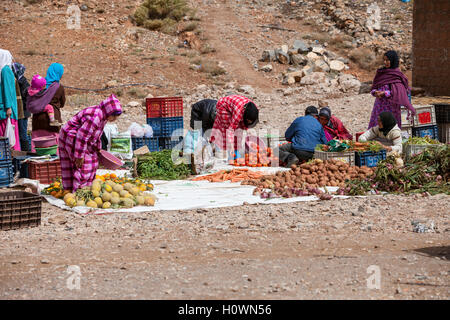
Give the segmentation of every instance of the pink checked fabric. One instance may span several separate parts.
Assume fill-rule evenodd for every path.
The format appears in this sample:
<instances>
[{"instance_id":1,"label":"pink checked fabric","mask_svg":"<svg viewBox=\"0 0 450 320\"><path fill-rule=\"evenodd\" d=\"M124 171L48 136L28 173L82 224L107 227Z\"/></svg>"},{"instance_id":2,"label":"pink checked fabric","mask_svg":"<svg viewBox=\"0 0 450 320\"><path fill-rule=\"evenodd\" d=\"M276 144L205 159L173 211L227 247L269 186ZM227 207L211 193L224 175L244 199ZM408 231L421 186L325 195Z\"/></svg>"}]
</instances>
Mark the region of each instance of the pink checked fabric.
<instances>
[{"instance_id":1,"label":"pink checked fabric","mask_svg":"<svg viewBox=\"0 0 450 320\"><path fill-rule=\"evenodd\" d=\"M235 130L240 129L246 130L247 129L244 124L243 117L245 109L244 107L248 102L252 102L251 100L243 96L235 95L224 97L218 100L216 107L217 112L212 132L211 141L215 143L219 147L225 150L234 146L234 150L238 150L238 140L234 141L235 135Z\"/></svg>"},{"instance_id":2,"label":"pink checked fabric","mask_svg":"<svg viewBox=\"0 0 450 320\"><path fill-rule=\"evenodd\" d=\"M122 111L121 105L118 99L112 94L110 97L103 101L97 106L88 107L75 115L60 131L59 144L59 153L61 165L63 186L65 190L71 190L74 192L80 188L91 185L95 177L98 166L98 153L101 148L101 136L108 117L115 112ZM84 163L80 169L75 166L75 158L84 158Z\"/></svg>"}]
</instances>

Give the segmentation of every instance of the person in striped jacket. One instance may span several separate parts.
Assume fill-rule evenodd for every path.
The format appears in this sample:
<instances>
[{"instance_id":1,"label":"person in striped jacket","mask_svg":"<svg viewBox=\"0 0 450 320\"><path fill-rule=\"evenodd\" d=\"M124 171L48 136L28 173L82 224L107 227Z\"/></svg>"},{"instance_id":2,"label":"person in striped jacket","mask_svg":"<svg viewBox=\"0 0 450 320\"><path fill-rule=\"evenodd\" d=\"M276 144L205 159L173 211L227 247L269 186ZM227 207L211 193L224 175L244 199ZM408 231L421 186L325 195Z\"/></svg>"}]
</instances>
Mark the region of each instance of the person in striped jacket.
<instances>
[{"instance_id":1,"label":"person in striped jacket","mask_svg":"<svg viewBox=\"0 0 450 320\"><path fill-rule=\"evenodd\" d=\"M235 159L240 157L239 152L242 136L239 132L239 130L247 130L256 126L259 121L259 109L251 100L243 96L237 95L231 95L218 100L216 107L216 116L213 127L210 141L214 143L218 148L227 151L230 159Z\"/></svg>"}]
</instances>

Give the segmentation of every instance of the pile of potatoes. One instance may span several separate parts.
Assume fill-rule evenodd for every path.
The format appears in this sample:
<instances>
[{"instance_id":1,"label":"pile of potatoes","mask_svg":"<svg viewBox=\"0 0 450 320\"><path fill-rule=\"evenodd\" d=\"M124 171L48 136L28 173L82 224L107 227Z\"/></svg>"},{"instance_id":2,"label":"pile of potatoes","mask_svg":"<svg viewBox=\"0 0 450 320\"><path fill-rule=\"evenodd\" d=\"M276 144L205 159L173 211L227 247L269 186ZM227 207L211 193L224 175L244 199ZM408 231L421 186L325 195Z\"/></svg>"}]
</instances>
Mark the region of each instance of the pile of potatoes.
<instances>
[{"instance_id":1,"label":"pile of potatoes","mask_svg":"<svg viewBox=\"0 0 450 320\"><path fill-rule=\"evenodd\" d=\"M109 180L105 182L99 179L95 179L90 187L86 187L78 190L75 194L71 193L67 193L64 197L64 201L69 207L84 206L92 208L101 208L105 209L114 208L130 208L143 205L148 206L154 206L156 198L153 194L144 193L139 187L131 183L126 183L122 185Z\"/></svg>"},{"instance_id":2,"label":"pile of potatoes","mask_svg":"<svg viewBox=\"0 0 450 320\"><path fill-rule=\"evenodd\" d=\"M293 165L290 171L280 171L273 175L267 175L259 179L246 181L241 184L252 185L262 189L271 189L298 188L302 189L323 187L328 186L345 187L345 180L349 180L368 177L374 174L373 169L364 166L360 167L352 166L339 160L329 160L323 161L318 158L313 161L299 165Z\"/></svg>"}]
</instances>

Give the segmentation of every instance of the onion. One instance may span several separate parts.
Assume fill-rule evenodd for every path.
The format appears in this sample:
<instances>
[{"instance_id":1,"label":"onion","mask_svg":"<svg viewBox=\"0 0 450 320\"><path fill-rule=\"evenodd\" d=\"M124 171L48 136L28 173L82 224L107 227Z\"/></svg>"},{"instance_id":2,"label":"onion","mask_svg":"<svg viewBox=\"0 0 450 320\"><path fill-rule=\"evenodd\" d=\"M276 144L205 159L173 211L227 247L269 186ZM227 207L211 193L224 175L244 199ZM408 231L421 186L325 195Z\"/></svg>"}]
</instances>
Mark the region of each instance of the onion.
<instances>
[{"instance_id":1,"label":"onion","mask_svg":"<svg viewBox=\"0 0 450 320\"><path fill-rule=\"evenodd\" d=\"M267 199L268 197L268 193L266 192L262 192L260 196L262 197L260 198Z\"/></svg>"}]
</instances>

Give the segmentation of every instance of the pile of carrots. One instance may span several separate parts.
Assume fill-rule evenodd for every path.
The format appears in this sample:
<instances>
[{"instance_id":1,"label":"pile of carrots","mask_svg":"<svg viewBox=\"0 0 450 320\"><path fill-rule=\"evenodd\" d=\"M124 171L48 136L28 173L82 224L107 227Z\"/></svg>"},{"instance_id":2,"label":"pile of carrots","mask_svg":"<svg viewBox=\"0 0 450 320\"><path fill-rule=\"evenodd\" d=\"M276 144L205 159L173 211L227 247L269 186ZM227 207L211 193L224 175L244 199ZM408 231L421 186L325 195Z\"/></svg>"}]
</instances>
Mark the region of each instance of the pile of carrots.
<instances>
[{"instance_id":1,"label":"pile of carrots","mask_svg":"<svg viewBox=\"0 0 450 320\"><path fill-rule=\"evenodd\" d=\"M260 146L255 143L251 143L251 151L248 153L246 153L244 158L239 158L235 160L230 160L228 164L235 166L263 167L269 167L273 163L278 164L278 158L274 156L272 148L260 148Z\"/></svg>"},{"instance_id":2,"label":"pile of carrots","mask_svg":"<svg viewBox=\"0 0 450 320\"><path fill-rule=\"evenodd\" d=\"M216 173L199 177L192 179L192 181L201 181L218 182L222 182L230 180L232 182L239 182L250 179L257 179L261 178L264 174L256 172L249 171L248 169L234 169L232 170L222 170Z\"/></svg>"}]
</instances>

